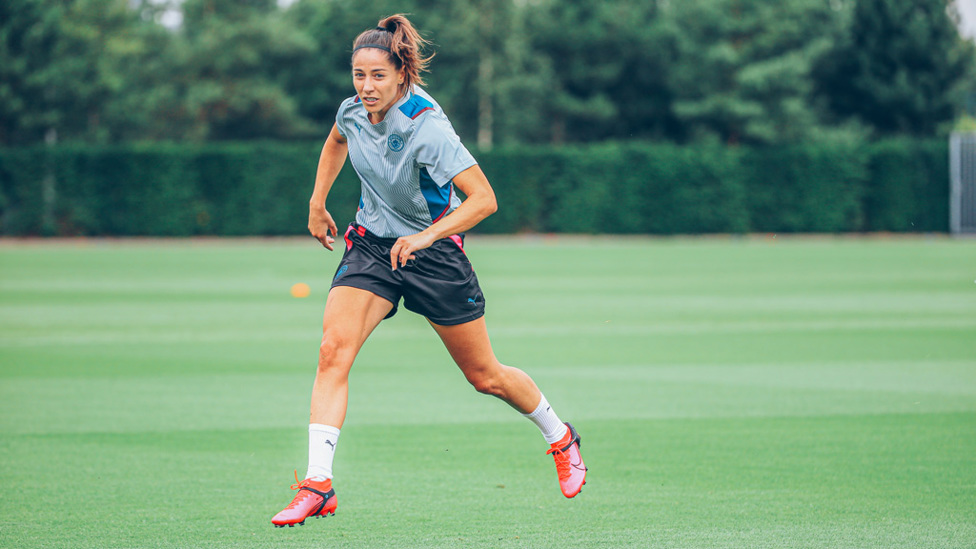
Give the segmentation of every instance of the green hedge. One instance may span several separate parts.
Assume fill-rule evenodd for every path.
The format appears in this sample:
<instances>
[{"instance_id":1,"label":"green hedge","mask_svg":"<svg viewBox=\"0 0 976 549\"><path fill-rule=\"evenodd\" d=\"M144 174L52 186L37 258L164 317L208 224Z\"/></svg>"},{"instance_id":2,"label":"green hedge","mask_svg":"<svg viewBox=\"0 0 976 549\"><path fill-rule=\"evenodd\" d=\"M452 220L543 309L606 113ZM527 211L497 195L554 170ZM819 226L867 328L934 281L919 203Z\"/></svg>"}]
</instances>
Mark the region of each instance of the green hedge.
<instances>
[{"instance_id":1,"label":"green hedge","mask_svg":"<svg viewBox=\"0 0 976 549\"><path fill-rule=\"evenodd\" d=\"M864 203L865 229L872 231L908 231L943 232L948 230L949 220L949 149L947 141L917 141L901 139L878 143L872 147L869 159L869 176Z\"/></svg>"},{"instance_id":2,"label":"green hedge","mask_svg":"<svg viewBox=\"0 0 976 549\"><path fill-rule=\"evenodd\" d=\"M826 142L787 147L731 148L715 144L683 146L652 143L615 143L590 146L500 148L475 154L498 195L500 210L475 229L483 233L541 232L665 234L771 232L946 231L948 227L948 150L945 141L894 140L858 145ZM111 236L306 235L307 206L321 144L240 143L200 146L174 145L0 149L0 227L3 235L106 235ZM358 204L359 184L348 163L333 186L328 205L339 225L352 220Z\"/></svg>"},{"instance_id":3,"label":"green hedge","mask_svg":"<svg viewBox=\"0 0 976 549\"><path fill-rule=\"evenodd\" d=\"M865 151L840 143L818 143L804 146L754 149L744 151L739 174L746 180L747 197L746 202L750 217L750 230L760 232L836 232L857 231L863 229L862 198L868 174Z\"/></svg>"}]
</instances>

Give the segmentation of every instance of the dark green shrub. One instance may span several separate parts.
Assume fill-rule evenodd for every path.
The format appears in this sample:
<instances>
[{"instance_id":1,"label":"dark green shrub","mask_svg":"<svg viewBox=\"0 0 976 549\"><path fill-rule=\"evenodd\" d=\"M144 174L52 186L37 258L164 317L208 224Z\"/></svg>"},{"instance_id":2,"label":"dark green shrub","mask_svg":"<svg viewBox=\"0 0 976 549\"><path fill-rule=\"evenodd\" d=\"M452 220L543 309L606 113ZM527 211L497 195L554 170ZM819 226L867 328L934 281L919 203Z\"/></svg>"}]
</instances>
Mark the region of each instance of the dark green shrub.
<instances>
[{"instance_id":1,"label":"dark green shrub","mask_svg":"<svg viewBox=\"0 0 976 549\"><path fill-rule=\"evenodd\" d=\"M837 232L862 230L863 218L861 199L868 174L868 162L863 148L841 143L808 143L802 146L762 147L743 150L741 164L741 172L747 191L746 207L750 213L750 229L759 232Z\"/></svg>"},{"instance_id":2,"label":"dark green shrub","mask_svg":"<svg viewBox=\"0 0 976 549\"><path fill-rule=\"evenodd\" d=\"M499 211L473 229L482 233L534 232L667 234L770 232L913 231L946 231L948 215L947 145L941 141L892 140L871 144L826 141L786 147L731 148L716 144L608 143L588 146L502 148L475 154L498 197ZM172 144L101 147L78 146L0 150L0 229L4 235L182 236L189 235L306 235L308 209L321 143L236 143L198 146ZM341 229L355 217L361 185L348 162L331 189L327 206Z\"/></svg>"},{"instance_id":3,"label":"dark green shrub","mask_svg":"<svg viewBox=\"0 0 976 549\"><path fill-rule=\"evenodd\" d=\"M866 229L873 231L948 231L948 202L949 198L948 145L944 140L922 141L906 139L890 139L867 146L870 162L870 179L864 200Z\"/></svg>"}]
</instances>

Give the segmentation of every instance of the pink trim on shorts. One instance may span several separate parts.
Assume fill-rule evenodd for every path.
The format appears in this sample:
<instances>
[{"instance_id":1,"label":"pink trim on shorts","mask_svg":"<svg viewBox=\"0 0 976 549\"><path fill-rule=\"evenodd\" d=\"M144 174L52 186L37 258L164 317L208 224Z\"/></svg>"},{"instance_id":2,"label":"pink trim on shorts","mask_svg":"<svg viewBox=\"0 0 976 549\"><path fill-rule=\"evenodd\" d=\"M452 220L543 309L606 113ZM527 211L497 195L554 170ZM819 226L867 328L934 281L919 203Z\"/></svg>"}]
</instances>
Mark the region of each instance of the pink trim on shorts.
<instances>
[{"instance_id":1,"label":"pink trim on shorts","mask_svg":"<svg viewBox=\"0 0 976 549\"><path fill-rule=\"evenodd\" d=\"M466 253L463 247L463 242L462 238L458 235L451 235L449 238L460 248L462 252L466 254Z\"/></svg>"}]
</instances>

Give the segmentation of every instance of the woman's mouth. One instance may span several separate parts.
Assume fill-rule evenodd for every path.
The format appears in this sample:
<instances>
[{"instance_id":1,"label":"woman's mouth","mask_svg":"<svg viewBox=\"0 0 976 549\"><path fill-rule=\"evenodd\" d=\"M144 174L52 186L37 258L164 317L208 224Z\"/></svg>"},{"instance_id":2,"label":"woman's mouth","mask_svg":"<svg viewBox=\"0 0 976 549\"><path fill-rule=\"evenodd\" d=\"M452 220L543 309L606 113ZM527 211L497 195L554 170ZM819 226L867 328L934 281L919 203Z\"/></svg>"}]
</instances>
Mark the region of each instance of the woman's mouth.
<instances>
[{"instance_id":1,"label":"woman's mouth","mask_svg":"<svg viewBox=\"0 0 976 549\"><path fill-rule=\"evenodd\" d=\"M378 103L379 99L378 98L370 97L364 97L362 98L361 98L364 104L369 106L373 106Z\"/></svg>"}]
</instances>

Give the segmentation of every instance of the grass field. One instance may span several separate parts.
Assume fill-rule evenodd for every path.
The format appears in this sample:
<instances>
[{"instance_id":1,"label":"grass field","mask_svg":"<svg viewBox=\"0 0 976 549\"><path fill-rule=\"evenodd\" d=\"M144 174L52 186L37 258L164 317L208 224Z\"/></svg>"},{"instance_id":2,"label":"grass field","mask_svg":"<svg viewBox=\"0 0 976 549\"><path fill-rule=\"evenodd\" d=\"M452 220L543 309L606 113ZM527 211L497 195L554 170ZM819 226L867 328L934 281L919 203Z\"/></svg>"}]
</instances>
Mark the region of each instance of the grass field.
<instances>
[{"instance_id":1,"label":"grass field","mask_svg":"<svg viewBox=\"0 0 976 549\"><path fill-rule=\"evenodd\" d=\"M532 425L499 401L477 394L467 385L424 320L404 311L379 327L353 368L351 402L336 461L339 513L295 529L273 530L269 518L292 498L293 470L305 471L308 402L327 286L339 258L307 240L1 242L0 252L0 548L611 547L724 548L976 548L976 242L931 238L561 239L469 239L469 251L487 295L489 329L501 360L530 372L563 418L578 426L589 471L587 488L573 501L561 497L545 443ZM308 282L313 295L297 300L288 294L295 282Z\"/></svg>"}]
</instances>

